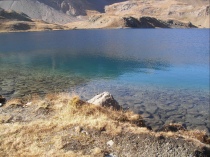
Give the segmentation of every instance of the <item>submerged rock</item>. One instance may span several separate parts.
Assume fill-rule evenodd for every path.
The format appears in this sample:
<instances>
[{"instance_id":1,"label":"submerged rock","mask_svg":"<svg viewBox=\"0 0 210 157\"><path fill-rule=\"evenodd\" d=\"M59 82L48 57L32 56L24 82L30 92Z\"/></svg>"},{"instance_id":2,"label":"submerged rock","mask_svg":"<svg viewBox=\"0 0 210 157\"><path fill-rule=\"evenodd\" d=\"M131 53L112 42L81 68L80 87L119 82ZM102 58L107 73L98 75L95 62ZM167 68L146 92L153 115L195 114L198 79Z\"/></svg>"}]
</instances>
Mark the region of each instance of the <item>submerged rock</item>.
<instances>
[{"instance_id":1,"label":"submerged rock","mask_svg":"<svg viewBox=\"0 0 210 157\"><path fill-rule=\"evenodd\" d=\"M104 92L102 93L97 95L91 99L87 101L88 103L100 106L113 107L113 109L117 109L117 110L121 109L121 107L118 103L109 92Z\"/></svg>"}]
</instances>

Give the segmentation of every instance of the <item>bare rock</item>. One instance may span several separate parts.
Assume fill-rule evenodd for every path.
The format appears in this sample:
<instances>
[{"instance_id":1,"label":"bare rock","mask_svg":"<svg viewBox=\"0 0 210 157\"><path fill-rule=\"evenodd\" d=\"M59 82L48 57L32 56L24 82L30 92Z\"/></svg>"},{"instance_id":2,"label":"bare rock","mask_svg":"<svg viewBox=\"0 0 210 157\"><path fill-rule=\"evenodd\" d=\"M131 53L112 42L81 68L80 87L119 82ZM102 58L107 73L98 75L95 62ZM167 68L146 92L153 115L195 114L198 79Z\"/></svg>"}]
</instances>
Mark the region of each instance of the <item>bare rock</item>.
<instances>
[{"instance_id":1,"label":"bare rock","mask_svg":"<svg viewBox=\"0 0 210 157\"><path fill-rule=\"evenodd\" d=\"M111 140L107 142L107 145L110 147L112 147L114 143L113 140Z\"/></svg>"},{"instance_id":2,"label":"bare rock","mask_svg":"<svg viewBox=\"0 0 210 157\"><path fill-rule=\"evenodd\" d=\"M139 20L139 28L154 28L158 27L163 28L169 28L166 23L162 21L152 17L150 17L144 16L146 17L141 17Z\"/></svg>"},{"instance_id":3,"label":"bare rock","mask_svg":"<svg viewBox=\"0 0 210 157\"><path fill-rule=\"evenodd\" d=\"M112 107L112 108L117 110L121 109L121 107L118 103L109 92L104 92L102 93L97 95L91 99L87 101L88 103L100 106Z\"/></svg>"}]
</instances>

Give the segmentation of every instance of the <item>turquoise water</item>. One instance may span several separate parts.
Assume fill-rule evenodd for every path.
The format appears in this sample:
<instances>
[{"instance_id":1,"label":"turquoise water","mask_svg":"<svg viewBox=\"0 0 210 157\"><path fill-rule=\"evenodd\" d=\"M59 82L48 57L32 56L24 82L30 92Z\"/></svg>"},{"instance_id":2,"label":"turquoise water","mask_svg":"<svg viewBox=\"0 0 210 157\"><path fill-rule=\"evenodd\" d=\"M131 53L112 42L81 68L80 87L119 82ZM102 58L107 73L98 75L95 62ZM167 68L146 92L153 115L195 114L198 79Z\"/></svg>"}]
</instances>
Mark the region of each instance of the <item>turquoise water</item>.
<instances>
[{"instance_id":1,"label":"turquoise water","mask_svg":"<svg viewBox=\"0 0 210 157\"><path fill-rule=\"evenodd\" d=\"M147 116L149 122L156 115L159 117L158 122L164 123L171 117L162 118L161 114L165 114L167 107L177 107L173 112L177 115L182 115L181 118L174 118L176 122L188 122L191 127L199 126L204 129L209 129L208 117L209 113L209 29L127 29L125 30L83 30L40 32L14 33L4 33L0 34L0 93L8 98L21 97L26 97L30 94L38 94L43 95L47 93L64 91L78 93L83 99L88 99L100 92L106 90L113 94L123 107L129 107L136 112L146 114L150 114L153 116ZM192 124L184 114L177 110L178 107L186 109L196 113L194 117L200 116L202 124ZM151 103L158 108L153 114L150 107L148 107ZM202 115L200 112L202 108Z\"/></svg>"}]
</instances>

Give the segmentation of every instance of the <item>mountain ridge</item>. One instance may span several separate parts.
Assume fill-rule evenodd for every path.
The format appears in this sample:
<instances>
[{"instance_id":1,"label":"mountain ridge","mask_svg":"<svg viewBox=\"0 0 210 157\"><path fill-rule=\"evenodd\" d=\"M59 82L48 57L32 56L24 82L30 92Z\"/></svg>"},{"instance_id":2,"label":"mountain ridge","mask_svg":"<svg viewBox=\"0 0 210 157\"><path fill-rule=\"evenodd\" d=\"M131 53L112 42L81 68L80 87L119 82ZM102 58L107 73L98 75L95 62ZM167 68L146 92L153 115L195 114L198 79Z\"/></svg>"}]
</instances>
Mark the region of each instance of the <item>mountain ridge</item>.
<instances>
[{"instance_id":1,"label":"mountain ridge","mask_svg":"<svg viewBox=\"0 0 210 157\"><path fill-rule=\"evenodd\" d=\"M111 28L122 28L127 27L125 21L121 19L132 17L136 19L140 19L142 17L149 17L154 18L161 21L178 21L176 22L182 25L171 26L170 28L187 28L190 23L196 27L201 28L209 28L209 1L205 0L147 0L149 1L141 0L102 0L98 1L92 0L21 0L17 1L13 0L5 0L0 2L0 7L7 11L12 10L19 13L23 13L32 19L37 20L41 20L45 22L55 24L67 26L71 29ZM104 20L98 22L91 22L89 21L95 17L101 16Z\"/></svg>"}]
</instances>

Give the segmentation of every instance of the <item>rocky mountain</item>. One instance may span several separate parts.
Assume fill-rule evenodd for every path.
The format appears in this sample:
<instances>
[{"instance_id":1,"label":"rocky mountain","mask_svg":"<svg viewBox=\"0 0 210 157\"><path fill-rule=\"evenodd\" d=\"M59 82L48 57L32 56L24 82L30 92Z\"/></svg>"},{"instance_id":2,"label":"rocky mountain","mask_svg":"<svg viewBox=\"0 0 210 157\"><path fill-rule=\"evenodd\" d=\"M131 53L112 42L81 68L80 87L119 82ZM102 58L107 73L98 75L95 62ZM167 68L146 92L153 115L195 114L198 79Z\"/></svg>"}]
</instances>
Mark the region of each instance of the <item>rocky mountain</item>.
<instances>
[{"instance_id":1,"label":"rocky mountain","mask_svg":"<svg viewBox=\"0 0 210 157\"><path fill-rule=\"evenodd\" d=\"M37 19L42 20L49 23L64 24L71 28L107 28L126 27L133 26L126 23L130 21L123 20L132 17L138 21L142 17L150 17L165 22L169 21L166 27L173 28L178 28L183 27L188 28L190 23L195 27L204 28L209 28L209 0L17 0L0 0L0 7L6 10L13 10L17 12L22 12L28 16L32 19ZM156 23L153 23L153 27L159 27L164 25L154 25Z\"/></svg>"},{"instance_id":2,"label":"rocky mountain","mask_svg":"<svg viewBox=\"0 0 210 157\"><path fill-rule=\"evenodd\" d=\"M87 15L88 10L96 11L101 13L105 11L105 6L110 5L114 3L122 2L126 0L52 0L54 1L46 0L37 0L40 2L52 7L53 8L57 10L59 10L69 15L77 16L80 15Z\"/></svg>"},{"instance_id":3,"label":"rocky mountain","mask_svg":"<svg viewBox=\"0 0 210 157\"><path fill-rule=\"evenodd\" d=\"M153 17L164 20L170 20L168 19L178 20L184 22L190 22L194 24L199 27L205 27L209 28L209 1L207 0L146 0L148 1L142 0L131 0L123 2L119 3L116 3L112 5L106 6L105 9L106 14L110 14L118 16L131 15L135 17L144 16L148 16Z\"/></svg>"},{"instance_id":4,"label":"rocky mountain","mask_svg":"<svg viewBox=\"0 0 210 157\"><path fill-rule=\"evenodd\" d=\"M76 21L77 19L72 16L65 14L62 12L53 8L49 5L46 4L41 1L35 0L21 0L17 1L14 0L10 1L0 1L0 7L6 10L13 10L17 12L22 12L26 14L30 17L34 19L40 19L47 22L51 23L55 23L62 24L67 22Z\"/></svg>"},{"instance_id":5,"label":"rocky mountain","mask_svg":"<svg viewBox=\"0 0 210 157\"><path fill-rule=\"evenodd\" d=\"M5 20L7 21L11 20L16 21L28 21L32 22L32 21L26 14L22 13L18 13L14 11L5 11L4 9L0 8L0 19L1 21Z\"/></svg>"},{"instance_id":6,"label":"rocky mountain","mask_svg":"<svg viewBox=\"0 0 210 157\"><path fill-rule=\"evenodd\" d=\"M109 5L114 3L115 2L120 2L124 0L102 0L98 1L94 0L17 0L2 0L4 1L0 1L0 7L6 10L13 10L18 12L22 12L26 14L30 17L35 19L39 19L43 20L47 22L54 23L62 24L75 21L80 21L84 19L85 18L81 16L86 16L88 13L88 11L100 12L104 12L105 5Z\"/></svg>"}]
</instances>

